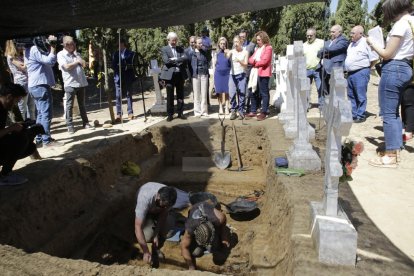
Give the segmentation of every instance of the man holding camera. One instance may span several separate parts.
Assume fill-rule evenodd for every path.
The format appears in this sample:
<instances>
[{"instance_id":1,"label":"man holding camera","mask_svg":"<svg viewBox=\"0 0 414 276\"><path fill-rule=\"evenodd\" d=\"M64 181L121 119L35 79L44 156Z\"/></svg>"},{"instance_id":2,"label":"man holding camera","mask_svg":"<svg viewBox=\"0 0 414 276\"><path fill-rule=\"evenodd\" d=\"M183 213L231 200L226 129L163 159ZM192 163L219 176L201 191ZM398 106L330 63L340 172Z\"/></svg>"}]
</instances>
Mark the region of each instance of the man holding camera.
<instances>
[{"instance_id":1,"label":"man holding camera","mask_svg":"<svg viewBox=\"0 0 414 276\"><path fill-rule=\"evenodd\" d=\"M57 58L59 65L59 69L61 70L64 83L64 89L66 97L66 121L69 133L74 134L75 132L73 122L73 105L75 96L77 97L80 113L82 120L84 129L95 129L90 124L86 113L85 102L85 88L88 84L83 68L87 64L76 50L76 44L71 36L63 36L63 43L64 49L57 54Z\"/></svg>"},{"instance_id":2,"label":"man holding camera","mask_svg":"<svg viewBox=\"0 0 414 276\"><path fill-rule=\"evenodd\" d=\"M53 67L56 62L56 50L57 40L55 36L50 35L46 41L43 37L36 37L33 41L35 45L30 48L26 48L25 57L25 62L27 67L29 92L35 100L37 111L37 123L42 125L45 131L41 138L39 135L36 139L37 144L43 143L43 147L47 148L63 146L63 143L57 141L52 138L50 132L50 126L52 118L52 101L51 87L55 85L55 80L53 72Z\"/></svg>"},{"instance_id":3,"label":"man holding camera","mask_svg":"<svg viewBox=\"0 0 414 276\"><path fill-rule=\"evenodd\" d=\"M6 124L8 113L13 107L16 104L27 94L24 88L20 85L11 83L1 85L0 92L0 164L2 167L0 174L0 186L13 185L17 185L25 183L27 180L25 177L12 173L12 169L18 159L24 158L30 155L39 155L37 151L36 146L33 142L35 136L43 131L43 128L38 125L29 130L27 125L19 123L15 123L7 127Z\"/></svg>"}]
</instances>

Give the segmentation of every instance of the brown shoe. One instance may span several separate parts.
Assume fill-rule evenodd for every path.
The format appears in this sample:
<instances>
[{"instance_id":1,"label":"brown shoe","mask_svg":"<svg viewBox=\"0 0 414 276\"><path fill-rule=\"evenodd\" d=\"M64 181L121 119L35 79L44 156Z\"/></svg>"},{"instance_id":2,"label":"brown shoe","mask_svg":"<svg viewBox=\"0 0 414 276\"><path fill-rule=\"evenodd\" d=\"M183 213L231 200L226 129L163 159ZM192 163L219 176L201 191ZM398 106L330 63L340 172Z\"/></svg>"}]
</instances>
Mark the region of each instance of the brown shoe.
<instances>
[{"instance_id":1,"label":"brown shoe","mask_svg":"<svg viewBox=\"0 0 414 276\"><path fill-rule=\"evenodd\" d=\"M252 118L257 116L257 113L251 112L247 114L246 113L245 117L249 117Z\"/></svg>"},{"instance_id":2,"label":"brown shoe","mask_svg":"<svg viewBox=\"0 0 414 276\"><path fill-rule=\"evenodd\" d=\"M135 118L136 117L132 114L128 114L128 119L130 120L134 120Z\"/></svg>"},{"instance_id":3,"label":"brown shoe","mask_svg":"<svg viewBox=\"0 0 414 276\"><path fill-rule=\"evenodd\" d=\"M257 121L261 121L266 119L266 114L262 112L258 114L257 117Z\"/></svg>"},{"instance_id":4,"label":"brown shoe","mask_svg":"<svg viewBox=\"0 0 414 276\"><path fill-rule=\"evenodd\" d=\"M121 123L121 116L118 115L115 120L114 123Z\"/></svg>"}]
</instances>

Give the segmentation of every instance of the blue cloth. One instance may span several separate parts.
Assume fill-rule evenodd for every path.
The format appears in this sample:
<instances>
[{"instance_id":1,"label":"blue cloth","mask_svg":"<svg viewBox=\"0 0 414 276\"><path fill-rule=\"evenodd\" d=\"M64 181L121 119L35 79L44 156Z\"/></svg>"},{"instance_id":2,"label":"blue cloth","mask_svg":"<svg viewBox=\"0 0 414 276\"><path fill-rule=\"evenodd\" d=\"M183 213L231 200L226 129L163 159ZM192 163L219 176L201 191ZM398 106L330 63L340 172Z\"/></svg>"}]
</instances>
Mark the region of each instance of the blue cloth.
<instances>
[{"instance_id":1,"label":"blue cloth","mask_svg":"<svg viewBox=\"0 0 414 276\"><path fill-rule=\"evenodd\" d=\"M348 84L348 98L351 102L352 108L352 113L353 119L365 119L365 114L367 103L367 88L370 77L370 68L366 68L352 72L349 72L347 80Z\"/></svg>"},{"instance_id":2,"label":"blue cloth","mask_svg":"<svg viewBox=\"0 0 414 276\"><path fill-rule=\"evenodd\" d=\"M26 48L25 53L25 63L27 67L28 77L28 87L34 87L40 85L44 85L55 86L55 80L53 71L53 67L56 62L57 58L55 54L49 53L47 56L41 53L35 45L30 48Z\"/></svg>"},{"instance_id":3,"label":"blue cloth","mask_svg":"<svg viewBox=\"0 0 414 276\"><path fill-rule=\"evenodd\" d=\"M259 75L258 79L259 91L260 95L256 92L250 94L251 106L251 112L256 114L258 106L261 103L262 110L260 111L263 113L267 113L268 111L270 94L269 96L269 83L270 77L260 77Z\"/></svg>"},{"instance_id":4,"label":"blue cloth","mask_svg":"<svg viewBox=\"0 0 414 276\"><path fill-rule=\"evenodd\" d=\"M308 69L307 70L307 76L310 80L312 84L313 79L314 80L316 85L318 95L318 99L319 107L320 109L323 105L324 101L324 97L322 93L321 86L320 70ZM310 99L310 94L309 97ZM309 102L309 99L308 100Z\"/></svg>"},{"instance_id":5,"label":"blue cloth","mask_svg":"<svg viewBox=\"0 0 414 276\"><path fill-rule=\"evenodd\" d=\"M231 108L232 112L237 110L240 114L244 114L245 95L246 83L246 76L245 72L237 75L231 75L229 82L229 93ZM236 89L240 90L236 94ZM236 99L238 93L238 100L237 97Z\"/></svg>"},{"instance_id":6,"label":"blue cloth","mask_svg":"<svg viewBox=\"0 0 414 276\"><path fill-rule=\"evenodd\" d=\"M382 73L379 85L379 96L380 112L383 117L383 126L385 142L385 150L398 150L403 147L402 134L402 123L399 114L399 108L401 101L402 94L406 85L408 85L412 76L412 69L409 64L401 60L391 60L383 63L382 69Z\"/></svg>"},{"instance_id":7,"label":"blue cloth","mask_svg":"<svg viewBox=\"0 0 414 276\"><path fill-rule=\"evenodd\" d=\"M326 40L325 45L318 53L318 57L323 59L323 67L325 71L331 75L333 67L343 67L346 58L347 50L349 44L347 39L343 35L339 35L336 39L327 41Z\"/></svg>"},{"instance_id":8,"label":"blue cloth","mask_svg":"<svg viewBox=\"0 0 414 276\"><path fill-rule=\"evenodd\" d=\"M132 94L132 82L127 81L123 81L122 90L122 94L121 96L121 89L119 81L115 81L116 95L116 111L118 116L120 116L123 114L122 110L121 105L122 95L126 96L127 102L127 111L128 115L133 114L133 110L132 103L133 105Z\"/></svg>"},{"instance_id":9,"label":"blue cloth","mask_svg":"<svg viewBox=\"0 0 414 276\"><path fill-rule=\"evenodd\" d=\"M209 60L207 54L208 53L204 50L200 49L199 52L193 52L191 62L191 66L193 71L192 73L192 77L197 77L197 75L208 75L209 64Z\"/></svg>"},{"instance_id":10,"label":"blue cloth","mask_svg":"<svg viewBox=\"0 0 414 276\"><path fill-rule=\"evenodd\" d=\"M37 112L37 118L36 123L41 124L45 130L45 134L36 138L36 141L42 141L44 145L51 142L50 126L52 117L52 111L53 103L51 91L50 86L46 85L37 85L39 86L29 87L29 93L31 94L35 101Z\"/></svg>"},{"instance_id":11,"label":"blue cloth","mask_svg":"<svg viewBox=\"0 0 414 276\"><path fill-rule=\"evenodd\" d=\"M228 93L229 91L229 78L231 67L231 63L230 59L226 58L224 53L225 52L219 51L216 57L216 61L214 77L214 81L215 89L216 93Z\"/></svg>"}]
</instances>

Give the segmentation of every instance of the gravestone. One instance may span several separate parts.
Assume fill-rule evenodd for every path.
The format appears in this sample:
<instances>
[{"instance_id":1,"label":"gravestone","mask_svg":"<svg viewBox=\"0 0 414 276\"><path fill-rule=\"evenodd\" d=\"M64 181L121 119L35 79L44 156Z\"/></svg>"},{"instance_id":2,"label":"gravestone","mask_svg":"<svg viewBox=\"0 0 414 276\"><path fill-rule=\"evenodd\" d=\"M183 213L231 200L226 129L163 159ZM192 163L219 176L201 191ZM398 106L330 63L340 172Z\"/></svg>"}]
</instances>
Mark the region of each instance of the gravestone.
<instances>
[{"instance_id":1,"label":"gravestone","mask_svg":"<svg viewBox=\"0 0 414 276\"><path fill-rule=\"evenodd\" d=\"M341 143L342 137L348 135L352 124L352 118L351 105L346 96L347 82L344 78L342 68L334 68L330 83L331 90L328 97L329 103L324 106L324 117L327 124L327 135L325 161L324 192L323 202L310 202L312 220L311 235L319 257L320 262L331 264L354 266L356 261L357 239L357 232L338 202L338 191L339 179L343 172L340 161L341 155Z\"/></svg>"},{"instance_id":2,"label":"gravestone","mask_svg":"<svg viewBox=\"0 0 414 276\"><path fill-rule=\"evenodd\" d=\"M294 76L295 95L294 100L295 113L296 115L293 123L298 131L296 133L296 137L291 148L289 150L287 154L289 168L302 169L309 171L319 171L321 168L321 161L317 153L313 150L312 146L309 142L309 128L310 126L307 120L307 94L310 89L310 82L306 75L306 60L303 54L303 43L297 40L294 44L295 66L294 70L296 73Z\"/></svg>"},{"instance_id":3,"label":"gravestone","mask_svg":"<svg viewBox=\"0 0 414 276\"><path fill-rule=\"evenodd\" d=\"M153 78L156 98L156 102L154 104L150 109L152 114L157 113L166 113L167 111L166 102L162 94L159 84L159 74L161 70L158 65L157 60L151 60L151 67L150 71L149 71Z\"/></svg>"},{"instance_id":4,"label":"gravestone","mask_svg":"<svg viewBox=\"0 0 414 276\"><path fill-rule=\"evenodd\" d=\"M294 119L294 115L293 88L292 90L293 84L293 65L294 61L293 50L293 45L288 45L286 52L287 56L284 59L285 63L280 65L283 65L282 70L285 69L284 75L285 87L285 104L286 108L283 110L281 112L278 116L279 121L284 125ZM286 128L285 131L286 134Z\"/></svg>"},{"instance_id":5,"label":"gravestone","mask_svg":"<svg viewBox=\"0 0 414 276\"><path fill-rule=\"evenodd\" d=\"M283 57L279 56L275 63L275 70L276 92L273 101L273 105L280 110L280 112L278 116L280 121L281 120L280 115L283 119L284 114L287 110L286 103L286 91L287 65L287 61L286 57Z\"/></svg>"}]
</instances>

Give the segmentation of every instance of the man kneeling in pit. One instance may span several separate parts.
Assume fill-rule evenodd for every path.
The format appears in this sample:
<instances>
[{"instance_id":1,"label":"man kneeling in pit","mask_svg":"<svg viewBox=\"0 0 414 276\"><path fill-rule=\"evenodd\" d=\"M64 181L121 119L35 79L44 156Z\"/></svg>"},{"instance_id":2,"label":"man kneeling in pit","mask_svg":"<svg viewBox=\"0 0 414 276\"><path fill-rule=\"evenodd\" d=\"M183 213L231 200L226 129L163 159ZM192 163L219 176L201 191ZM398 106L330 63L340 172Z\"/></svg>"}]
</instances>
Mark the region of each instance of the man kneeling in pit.
<instances>
[{"instance_id":1,"label":"man kneeling in pit","mask_svg":"<svg viewBox=\"0 0 414 276\"><path fill-rule=\"evenodd\" d=\"M185 232L181 239L181 253L191 271L196 269L196 257L201 257L204 253L206 251L213 253L213 259L220 256L224 251L230 247L228 231L226 224L226 215L216 206L208 201L203 201L192 206L189 212L185 225Z\"/></svg>"},{"instance_id":2,"label":"man kneeling in pit","mask_svg":"<svg viewBox=\"0 0 414 276\"><path fill-rule=\"evenodd\" d=\"M174 226L175 222L175 216L169 212L171 208L175 203L177 198L177 193L175 188L167 186L163 184L153 182L149 182L140 187L138 192L135 213L135 234L139 244L143 252L143 260L147 263L152 264L153 267L158 267L159 259L164 259L164 255L160 250L163 246L168 233ZM150 253L147 243L152 243L152 248Z\"/></svg>"}]
</instances>

